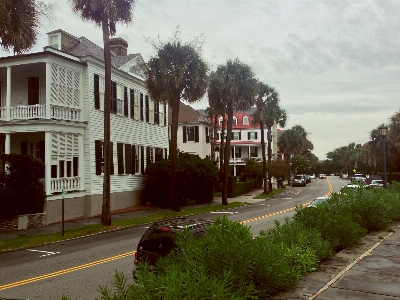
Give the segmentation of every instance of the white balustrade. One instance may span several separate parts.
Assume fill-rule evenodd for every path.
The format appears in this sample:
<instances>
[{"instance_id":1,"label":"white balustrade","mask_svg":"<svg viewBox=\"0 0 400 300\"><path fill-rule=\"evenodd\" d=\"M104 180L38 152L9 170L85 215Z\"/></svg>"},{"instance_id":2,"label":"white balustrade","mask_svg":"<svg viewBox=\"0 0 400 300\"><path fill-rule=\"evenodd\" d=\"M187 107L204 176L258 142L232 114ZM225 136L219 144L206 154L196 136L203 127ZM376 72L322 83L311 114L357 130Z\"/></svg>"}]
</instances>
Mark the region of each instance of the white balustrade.
<instances>
[{"instance_id":1,"label":"white balustrade","mask_svg":"<svg viewBox=\"0 0 400 300\"><path fill-rule=\"evenodd\" d=\"M52 178L51 181L51 192L53 193L58 192L62 192L63 188L66 191L74 191L79 190L80 184L80 177L71 177L69 178Z\"/></svg>"},{"instance_id":2,"label":"white balustrade","mask_svg":"<svg viewBox=\"0 0 400 300\"><path fill-rule=\"evenodd\" d=\"M5 120L6 118L6 107L0 107L0 120Z\"/></svg>"},{"instance_id":3,"label":"white balustrade","mask_svg":"<svg viewBox=\"0 0 400 300\"><path fill-rule=\"evenodd\" d=\"M51 105L51 117L56 119L71 120L80 120L80 109L73 108L61 106Z\"/></svg>"},{"instance_id":4,"label":"white balustrade","mask_svg":"<svg viewBox=\"0 0 400 300\"><path fill-rule=\"evenodd\" d=\"M45 106L43 105L38 104L34 105L23 105L14 107L10 107L10 119L30 119L41 118L45 118L46 115L45 110Z\"/></svg>"}]
</instances>

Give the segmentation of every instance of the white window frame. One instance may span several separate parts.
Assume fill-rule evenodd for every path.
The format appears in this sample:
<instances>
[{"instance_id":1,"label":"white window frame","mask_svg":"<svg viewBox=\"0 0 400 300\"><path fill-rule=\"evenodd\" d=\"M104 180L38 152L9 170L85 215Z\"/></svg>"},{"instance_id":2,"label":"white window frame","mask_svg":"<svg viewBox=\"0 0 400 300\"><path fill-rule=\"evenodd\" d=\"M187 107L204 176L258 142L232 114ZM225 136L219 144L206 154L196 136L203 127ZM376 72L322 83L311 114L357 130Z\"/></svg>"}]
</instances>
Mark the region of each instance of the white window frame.
<instances>
[{"instance_id":1,"label":"white window frame","mask_svg":"<svg viewBox=\"0 0 400 300\"><path fill-rule=\"evenodd\" d=\"M243 125L249 125L249 120L248 116L244 116L243 119Z\"/></svg>"},{"instance_id":2,"label":"white window frame","mask_svg":"<svg viewBox=\"0 0 400 300\"><path fill-rule=\"evenodd\" d=\"M237 125L237 118L238 117L234 116L233 117L232 125Z\"/></svg>"},{"instance_id":3,"label":"white window frame","mask_svg":"<svg viewBox=\"0 0 400 300\"><path fill-rule=\"evenodd\" d=\"M219 119L219 126L222 126L223 120L223 119L222 115Z\"/></svg>"},{"instance_id":4,"label":"white window frame","mask_svg":"<svg viewBox=\"0 0 400 300\"><path fill-rule=\"evenodd\" d=\"M195 126L187 126L186 129L186 138L187 142L195 142L196 139L195 134ZM192 141L191 139L189 139L191 133L188 132L192 132L193 137Z\"/></svg>"},{"instance_id":5,"label":"white window frame","mask_svg":"<svg viewBox=\"0 0 400 300\"><path fill-rule=\"evenodd\" d=\"M253 132L250 132L250 140L256 140L256 136L255 138L256 135L256 132L255 131L251 131Z\"/></svg>"},{"instance_id":6,"label":"white window frame","mask_svg":"<svg viewBox=\"0 0 400 300\"><path fill-rule=\"evenodd\" d=\"M240 132L232 132L233 134L233 140L239 140L239 138Z\"/></svg>"}]
</instances>

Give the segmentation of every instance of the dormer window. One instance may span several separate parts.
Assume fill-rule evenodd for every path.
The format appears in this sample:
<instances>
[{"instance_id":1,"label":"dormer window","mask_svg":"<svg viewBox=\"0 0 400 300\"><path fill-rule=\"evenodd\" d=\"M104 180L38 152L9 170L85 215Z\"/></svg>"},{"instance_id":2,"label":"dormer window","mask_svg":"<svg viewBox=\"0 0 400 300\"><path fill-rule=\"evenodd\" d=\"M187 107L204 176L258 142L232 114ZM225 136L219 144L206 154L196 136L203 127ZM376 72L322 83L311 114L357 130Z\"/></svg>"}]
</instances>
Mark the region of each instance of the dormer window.
<instances>
[{"instance_id":1,"label":"dormer window","mask_svg":"<svg viewBox=\"0 0 400 300\"><path fill-rule=\"evenodd\" d=\"M237 125L237 119L234 115L233 117L233 120L232 125Z\"/></svg>"},{"instance_id":2,"label":"dormer window","mask_svg":"<svg viewBox=\"0 0 400 300\"><path fill-rule=\"evenodd\" d=\"M249 120L248 116L244 116L243 119L243 125L249 125Z\"/></svg>"},{"instance_id":3,"label":"dormer window","mask_svg":"<svg viewBox=\"0 0 400 300\"><path fill-rule=\"evenodd\" d=\"M223 117L221 116L219 119L219 125L222 126L223 121Z\"/></svg>"},{"instance_id":4,"label":"dormer window","mask_svg":"<svg viewBox=\"0 0 400 300\"><path fill-rule=\"evenodd\" d=\"M59 33L57 34L55 34L49 35L48 40L48 45L53 48L59 50L61 50L61 34Z\"/></svg>"}]
</instances>

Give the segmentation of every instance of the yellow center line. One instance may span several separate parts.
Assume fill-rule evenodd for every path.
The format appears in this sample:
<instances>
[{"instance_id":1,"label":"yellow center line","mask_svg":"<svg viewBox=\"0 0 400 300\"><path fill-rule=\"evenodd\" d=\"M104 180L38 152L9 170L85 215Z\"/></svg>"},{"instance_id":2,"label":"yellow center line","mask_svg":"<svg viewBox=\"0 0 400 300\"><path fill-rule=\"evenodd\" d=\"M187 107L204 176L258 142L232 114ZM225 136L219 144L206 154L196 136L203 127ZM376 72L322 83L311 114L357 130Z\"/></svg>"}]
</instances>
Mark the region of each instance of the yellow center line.
<instances>
[{"instance_id":1,"label":"yellow center line","mask_svg":"<svg viewBox=\"0 0 400 300\"><path fill-rule=\"evenodd\" d=\"M80 270L98 265L109 262L129 256L134 254L137 251L132 251L126 253L111 257L96 261L81 265L66 269L54 272L31 278L0 286L0 291L3 290L42 280ZM242 224L244 224L263 219L284 213L291 211L295 209L295 207L291 207L280 211L271 213L261 216L242 221L239 222ZM328 183L329 190L326 196L332 193L332 186L330 182L326 179ZM311 201L307 202L299 206L305 206L311 203Z\"/></svg>"}]
</instances>

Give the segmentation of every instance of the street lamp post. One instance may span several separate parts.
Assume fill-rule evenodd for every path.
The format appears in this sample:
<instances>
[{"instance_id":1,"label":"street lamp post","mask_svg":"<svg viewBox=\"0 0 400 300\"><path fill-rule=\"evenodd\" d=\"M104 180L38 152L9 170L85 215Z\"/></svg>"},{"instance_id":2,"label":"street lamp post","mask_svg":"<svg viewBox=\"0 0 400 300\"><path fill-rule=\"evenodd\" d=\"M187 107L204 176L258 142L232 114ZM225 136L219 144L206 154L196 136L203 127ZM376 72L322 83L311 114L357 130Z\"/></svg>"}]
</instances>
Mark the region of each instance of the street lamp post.
<instances>
[{"instance_id":1,"label":"street lamp post","mask_svg":"<svg viewBox=\"0 0 400 300\"><path fill-rule=\"evenodd\" d=\"M383 165L383 176L384 188L387 188L387 182L386 163L386 152L385 141L387 133L388 127L383 124L379 127L379 133L382 139L382 147Z\"/></svg>"}]
</instances>

